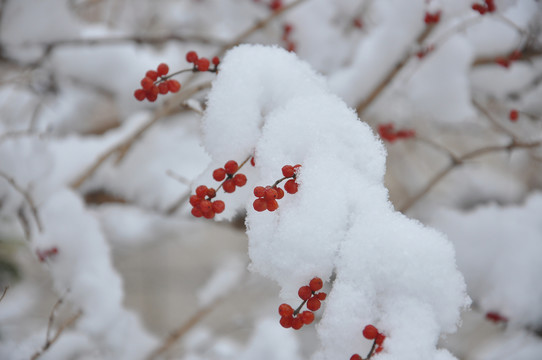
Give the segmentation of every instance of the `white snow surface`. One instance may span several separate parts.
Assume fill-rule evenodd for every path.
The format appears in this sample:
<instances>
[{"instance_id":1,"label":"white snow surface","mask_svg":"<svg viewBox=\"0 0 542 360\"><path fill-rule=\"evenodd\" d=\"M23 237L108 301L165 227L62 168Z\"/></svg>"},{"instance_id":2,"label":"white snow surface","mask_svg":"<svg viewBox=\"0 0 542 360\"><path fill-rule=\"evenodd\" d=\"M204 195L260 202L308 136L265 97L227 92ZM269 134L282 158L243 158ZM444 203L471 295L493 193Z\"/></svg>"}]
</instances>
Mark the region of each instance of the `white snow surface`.
<instances>
[{"instance_id":1,"label":"white snow surface","mask_svg":"<svg viewBox=\"0 0 542 360\"><path fill-rule=\"evenodd\" d=\"M327 281L335 274L332 290L324 305L323 317L317 328L322 347L313 357L320 359L348 358L355 353L366 354L368 346L361 333L364 325L373 324L387 336L381 359L453 359L449 353L435 349L440 333L454 331L459 318L460 309L469 303L462 276L456 268L453 248L443 235L394 211L383 183L386 153L382 144L346 104L328 90L324 80L294 55L278 48L244 45L231 50L224 58L221 69L209 95L208 106L204 119L204 146L211 156L211 165L204 175L208 178L211 171L231 159L240 161L255 153L256 165L251 175L257 185L270 185L281 176L281 166L288 164L302 164L298 176L299 192L279 200L279 209L275 212L258 213L252 209L253 194L238 202L226 201L229 217L236 208L246 205L251 269L277 281L282 288L281 296L290 304L298 305L297 289L316 275Z\"/></svg>"}]
</instances>

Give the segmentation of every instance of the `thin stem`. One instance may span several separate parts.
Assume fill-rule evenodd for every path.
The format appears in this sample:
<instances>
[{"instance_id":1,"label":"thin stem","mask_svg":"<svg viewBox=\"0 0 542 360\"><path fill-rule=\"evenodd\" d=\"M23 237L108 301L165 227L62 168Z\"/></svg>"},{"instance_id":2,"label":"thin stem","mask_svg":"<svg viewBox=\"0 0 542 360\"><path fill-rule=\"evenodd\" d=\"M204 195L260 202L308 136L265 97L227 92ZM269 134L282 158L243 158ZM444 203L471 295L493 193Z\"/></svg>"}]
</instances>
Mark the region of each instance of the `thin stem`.
<instances>
[{"instance_id":1,"label":"thin stem","mask_svg":"<svg viewBox=\"0 0 542 360\"><path fill-rule=\"evenodd\" d=\"M15 190L21 194L29 206L32 214L35 220L39 232L43 231L42 223L39 216L37 209L33 200L29 193L25 190L19 185L17 183L14 179L5 173L0 170L0 177L4 178Z\"/></svg>"},{"instance_id":2,"label":"thin stem","mask_svg":"<svg viewBox=\"0 0 542 360\"><path fill-rule=\"evenodd\" d=\"M80 317L83 313L82 311L78 311L77 313L70 317L67 321L60 325L55 334L50 340L48 339L41 349L34 353L30 360L35 360L39 358L45 352L57 341L64 330L74 324Z\"/></svg>"},{"instance_id":3,"label":"thin stem","mask_svg":"<svg viewBox=\"0 0 542 360\"><path fill-rule=\"evenodd\" d=\"M3 300L9 288L9 285L7 285L4 289L2 295L0 297L0 303Z\"/></svg>"},{"instance_id":4,"label":"thin stem","mask_svg":"<svg viewBox=\"0 0 542 360\"><path fill-rule=\"evenodd\" d=\"M366 360L367 360L371 359L374 354L375 354L376 344L376 337L373 342L372 346L366 358Z\"/></svg>"}]
</instances>

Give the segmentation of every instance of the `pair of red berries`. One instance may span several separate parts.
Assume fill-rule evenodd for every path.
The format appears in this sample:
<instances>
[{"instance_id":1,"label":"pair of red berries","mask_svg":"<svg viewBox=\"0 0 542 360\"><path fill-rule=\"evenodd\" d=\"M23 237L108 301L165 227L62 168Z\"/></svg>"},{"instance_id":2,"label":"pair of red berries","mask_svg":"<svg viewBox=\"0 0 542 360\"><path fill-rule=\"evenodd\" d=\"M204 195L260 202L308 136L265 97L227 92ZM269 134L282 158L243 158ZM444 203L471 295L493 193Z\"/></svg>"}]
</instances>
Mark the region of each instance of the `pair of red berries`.
<instances>
[{"instance_id":1,"label":"pair of red berries","mask_svg":"<svg viewBox=\"0 0 542 360\"><path fill-rule=\"evenodd\" d=\"M496 11L496 7L494 3L494 0L485 0L484 3L475 3L472 5L472 9L478 12L482 15L486 13L491 13L495 11Z\"/></svg>"},{"instance_id":2,"label":"pair of red berries","mask_svg":"<svg viewBox=\"0 0 542 360\"><path fill-rule=\"evenodd\" d=\"M495 63L503 67L508 68L509 68L513 61L519 60L520 59L522 55L520 51L519 50L515 50L507 57L498 57L495 59Z\"/></svg>"},{"instance_id":3,"label":"pair of red berries","mask_svg":"<svg viewBox=\"0 0 542 360\"><path fill-rule=\"evenodd\" d=\"M189 200L190 203L193 207L191 211L192 215L196 217L204 217L208 219L214 218L215 214L219 214L224 211L225 207L225 203L220 200L211 201L216 195L216 190L213 188L208 188L204 185L201 185L196 188L196 194L191 196Z\"/></svg>"},{"instance_id":4,"label":"pair of red berries","mask_svg":"<svg viewBox=\"0 0 542 360\"><path fill-rule=\"evenodd\" d=\"M374 353L380 353L383 349L383 343L386 337L380 332L378 330L375 326L371 325L366 325L362 332L364 337L369 340L373 340L376 346L374 349ZM359 354L355 354L351 356L350 360L364 360ZM371 357L373 353L372 349L367 358Z\"/></svg>"},{"instance_id":5,"label":"pair of red berries","mask_svg":"<svg viewBox=\"0 0 542 360\"><path fill-rule=\"evenodd\" d=\"M296 182L297 172L301 165L298 164L294 166L288 165L283 166L282 170L283 178L276 181L274 185L265 187L261 186L254 187L254 195L259 198L253 202L253 206L256 211L261 212L266 210L275 211L279 206L277 200L284 198L284 191L293 194L297 193L299 184ZM284 190L278 186L280 183L289 178L284 185Z\"/></svg>"},{"instance_id":6,"label":"pair of red berries","mask_svg":"<svg viewBox=\"0 0 542 360\"><path fill-rule=\"evenodd\" d=\"M211 62L210 60L202 56L201 59L195 51L189 51L186 55L187 62L194 64L194 71L198 71L203 72L208 71L216 72L218 66L220 62L219 58L215 56L212 59L212 64L214 65L214 69L210 70L210 66Z\"/></svg>"},{"instance_id":7,"label":"pair of red berries","mask_svg":"<svg viewBox=\"0 0 542 360\"><path fill-rule=\"evenodd\" d=\"M435 24L439 22L440 20L441 11L436 11L438 12L432 13L427 12L425 13L424 22L427 24Z\"/></svg>"},{"instance_id":8,"label":"pair of red berries","mask_svg":"<svg viewBox=\"0 0 542 360\"><path fill-rule=\"evenodd\" d=\"M157 70L151 70L147 71L145 76L140 83L142 88L135 90L134 97L139 101L146 99L151 102L154 102L157 98L159 94L166 94L169 92L176 93L181 89L181 85L177 80L171 79L167 79L166 76L169 71L169 66L164 63L158 65ZM160 76L161 80L157 80Z\"/></svg>"},{"instance_id":9,"label":"pair of red berries","mask_svg":"<svg viewBox=\"0 0 542 360\"><path fill-rule=\"evenodd\" d=\"M322 289L323 285L323 281L320 278L316 277L310 281L308 286L303 286L299 288L298 295L303 301L301 305L295 310L288 304L284 303L279 306L278 310L280 317L281 315L280 324L285 328L292 328L296 330L300 329L305 325L311 324L314 320L314 311L317 311L321 306L321 301L325 300L327 294L323 292L316 292ZM306 304L308 310L300 312L301 308Z\"/></svg>"}]
</instances>

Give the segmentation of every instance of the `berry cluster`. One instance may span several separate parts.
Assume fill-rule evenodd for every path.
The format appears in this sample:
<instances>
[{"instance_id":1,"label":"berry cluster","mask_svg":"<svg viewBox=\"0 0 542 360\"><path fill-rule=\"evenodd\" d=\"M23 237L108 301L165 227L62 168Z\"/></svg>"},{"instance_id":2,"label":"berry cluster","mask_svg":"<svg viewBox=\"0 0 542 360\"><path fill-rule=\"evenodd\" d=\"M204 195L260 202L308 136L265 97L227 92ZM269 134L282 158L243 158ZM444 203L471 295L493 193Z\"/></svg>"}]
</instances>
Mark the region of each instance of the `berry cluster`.
<instances>
[{"instance_id":1,"label":"berry cluster","mask_svg":"<svg viewBox=\"0 0 542 360\"><path fill-rule=\"evenodd\" d=\"M472 5L472 9L478 12L482 15L496 11L496 7L494 3L494 0L484 0L484 3L475 3Z\"/></svg>"},{"instance_id":2,"label":"berry cluster","mask_svg":"<svg viewBox=\"0 0 542 360\"><path fill-rule=\"evenodd\" d=\"M37 249L36 252L36 254L40 262L43 262L49 258L50 258L58 254L58 248L55 246L44 250Z\"/></svg>"},{"instance_id":3,"label":"berry cluster","mask_svg":"<svg viewBox=\"0 0 542 360\"><path fill-rule=\"evenodd\" d=\"M520 51L519 50L515 50L507 57L497 57L494 62L501 66L507 68L511 65L512 62L520 59L522 55Z\"/></svg>"},{"instance_id":4,"label":"berry cluster","mask_svg":"<svg viewBox=\"0 0 542 360\"><path fill-rule=\"evenodd\" d=\"M519 116L519 111L516 109L511 109L509 113L509 117L510 121L515 122L518 120Z\"/></svg>"},{"instance_id":5,"label":"berry cluster","mask_svg":"<svg viewBox=\"0 0 542 360\"><path fill-rule=\"evenodd\" d=\"M176 80L166 77L169 71L169 66L164 63L158 65L157 70L151 70L147 71L145 76L140 83L142 88L135 90L134 97L139 101L146 99L151 102L154 102L157 98L159 94L166 94L169 92L175 93L179 91L182 85ZM159 76L161 80L158 80Z\"/></svg>"},{"instance_id":6,"label":"berry cluster","mask_svg":"<svg viewBox=\"0 0 542 360\"><path fill-rule=\"evenodd\" d=\"M314 311L317 311L321 306L321 301L325 300L328 295L324 292L316 292L322 289L323 285L323 281L320 278L316 277L310 281L308 286L303 286L299 288L298 293L299 296L303 301L299 307L295 310L289 305L285 303L281 304L278 309L279 315L281 316L280 323L284 328L292 328L296 330L300 329L305 325L311 324L314 320ZM301 312L302 307L306 304L308 310Z\"/></svg>"},{"instance_id":7,"label":"berry cluster","mask_svg":"<svg viewBox=\"0 0 542 360\"><path fill-rule=\"evenodd\" d=\"M213 188L208 188L205 185L201 185L196 188L196 194L191 196L189 200L190 203L193 207L191 211L192 215L196 217L204 217L208 219L213 218L217 214L223 212L225 208L225 203L220 200L211 201L216 195L216 190Z\"/></svg>"},{"instance_id":8,"label":"berry cluster","mask_svg":"<svg viewBox=\"0 0 542 360\"><path fill-rule=\"evenodd\" d=\"M290 36L293 29L292 25L288 23L285 23L283 27L283 34L282 39L285 43L287 51L291 52L295 52L296 46L296 44L292 41Z\"/></svg>"},{"instance_id":9,"label":"berry cluster","mask_svg":"<svg viewBox=\"0 0 542 360\"><path fill-rule=\"evenodd\" d=\"M363 330L363 335L366 339L370 340L374 340L373 345L369 353L366 358L366 360L371 358L375 354L380 353L383 349L383 343L386 337L380 332L378 330L375 326L371 325L367 325ZM364 360L359 354L355 354L351 356L350 360Z\"/></svg>"},{"instance_id":10,"label":"berry cluster","mask_svg":"<svg viewBox=\"0 0 542 360\"><path fill-rule=\"evenodd\" d=\"M440 20L441 11L436 11L438 12L432 13L427 12L425 13L424 22L427 24L435 24L439 22Z\"/></svg>"},{"instance_id":11,"label":"berry cluster","mask_svg":"<svg viewBox=\"0 0 542 360\"><path fill-rule=\"evenodd\" d=\"M216 196L216 192L222 188L227 193L233 193L236 189L236 187L241 187L245 185L247 181L247 177L243 174L237 173L239 170L249 159L248 157L240 166L236 161L232 160L227 161L223 168L218 168L213 171L213 178L217 181L223 181L216 190L213 188L209 188L205 185L201 185L196 188L196 194L191 196L189 201L193 208L191 212L195 217L204 217L208 219L212 218L217 214L223 212L225 208L225 203L220 200L210 201Z\"/></svg>"},{"instance_id":12,"label":"berry cluster","mask_svg":"<svg viewBox=\"0 0 542 360\"><path fill-rule=\"evenodd\" d=\"M207 72L205 71L213 72L217 72L218 70L217 68L220 62L219 58L215 56L212 59L212 61L204 57L199 57L195 51L189 51L186 55L186 61L194 64L192 71L195 72ZM210 68L211 61L215 68Z\"/></svg>"},{"instance_id":13,"label":"berry cluster","mask_svg":"<svg viewBox=\"0 0 542 360\"><path fill-rule=\"evenodd\" d=\"M416 135L414 130L409 129L395 130L394 128L394 124L390 123L385 124L378 125L378 132L381 138L391 143L397 140L402 139L406 139L414 137Z\"/></svg>"},{"instance_id":14,"label":"berry cluster","mask_svg":"<svg viewBox=\"0 0 542 360\"><path fill-rule=\"evenodd\" d=\"M296 182L297 172L301 165L298 164L294 166L288 165L283 166L282 173L284 177L278 180L271 186L264 187L262 186L258 186L254 188L254 195L258 198L253 202L253 206L256 211L261 212L266 211L264 210L275 211L279 206L277 200L284 198L284 190L288 193L293 194L297 193L299 184ZM288 179L285 184L283 189L277 186L286 179Z\"/></svg>"}]
</instances>

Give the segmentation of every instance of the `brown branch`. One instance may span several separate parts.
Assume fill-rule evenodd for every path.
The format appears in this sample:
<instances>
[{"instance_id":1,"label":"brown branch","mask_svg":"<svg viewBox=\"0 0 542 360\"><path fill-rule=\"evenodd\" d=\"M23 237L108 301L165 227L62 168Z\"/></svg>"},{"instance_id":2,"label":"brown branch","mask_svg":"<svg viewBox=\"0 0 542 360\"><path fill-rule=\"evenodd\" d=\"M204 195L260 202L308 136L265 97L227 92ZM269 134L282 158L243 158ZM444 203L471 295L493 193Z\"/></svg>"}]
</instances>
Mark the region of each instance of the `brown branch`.
<instances>
[{"instance_id":1,"label":"brown branch","mask_svg":"<svg viewBox=\"0 0 542 360\"><path fill-rule=\"evenodd\" d=\"M75 323L79 319L82 314L82 311L79 311L68 319L64 323L60 325L55 334L51 339L47 338L45 343L41 349L34 353L30 360L35 360L39 358L45 352L57 341L64 330Z\"/></svg>"},{"instance_id":2,"label":"brown branch","mask_svg":"<svg viewBox=\"0 0 542 360\"><path fill-rule=\"evenodd\" d=\"M538 57L542 56L542 49L526 49L521 52L521 58L517 60L513 60L513 62L520 62L522 61L531 62ZM506 58L511 54L507 53L499 56L491 57L482 57L475 59L472 65L473 67L477 66L490 65L488 64L496 65L496 59L500 57L502 58Z\"/></svg>"},{"instance_id":3,"label":"brown branch","mask_svg":"<svg viewBox=\"0 0 542 360\"><path fill-rule=\"evenodd\" d=\"M15 190L21 194L29 206L32 214L35 220L39 232L42 232L43 228L37 209L33 200L29 193L19 185L16 182L13 178L1 171L0 172L0 177L4 178Z\"/></svg>"},{"instance_id":4,"label":"brown branch","mask_svg":"<svg viewBox=\"0 0 542 360\"><path fill-rule=\"evenodd\" d=\"M7 285L4 289L2 295L0 297L0 303L3 300L9 288L9 285Z\"/></svg>"},{"instance_id":5,"label":"brown branch","mask_svg":"<svg viewBox=\"0 0 542 360\"><path fill-rule=\"evenodd\" d=\"M221 302L223 298L218 298L213 302L206 306L201 308L195 313L180 327L169 335L160 346L149 354L146 359L151 360L156 358L168 351L175 343L191 329L196 325L208 314Z\"/></svg>"},{"instance_id":6,"label":"brown branch","mask_svg":"<svg viewBox=\"0 0 542 360\"><path fill-rule=\"evenodd\" d=\"M360 118L364 112L384 90L404 67L407 63L411 56L411 52L407 52L403 57L388 73L366 98L359 102L356 108L357 113ZM416 41L419 44L423 43L425 40L431 33L435 26L427 26L423 32L419 35Z\"/></svg>"},{"instance_id":7,"label":"brown branch","mask_svg":"<svg viewBox=\"0 0 542 360\"><path fill-rule=\"evenodd\" d=\"M489 119L492 124L500 131L507 134L508 135L513 139L517 139L517 136L512 131L508 129L495 119L489 111L489 110L482 106L480 103L473 99L472 102L475 107L481 112L484 114L487 119Z\"/></svg>"},{"instance_id":8,"label":"brown branch","mask_svg":"<svg viewBox=\"0 0 542 360\"><path fill-rule=\"evenodd\" d=\"M432 188L436 185L449 173L454 169L464 163L464 161L468 160L490 153L504 151L510 151L514 149L528 149L537 147L542 145L542 141L539 141L531 143L521 143L514 140L508 145L500 145L490 146L474 150L463 155L453 161L445 168L433 176L425 186L414 196L406 201L398 210L404 213L409 210L412 206L428 193L432 190Z\"/></svg>"}]
</instances>

